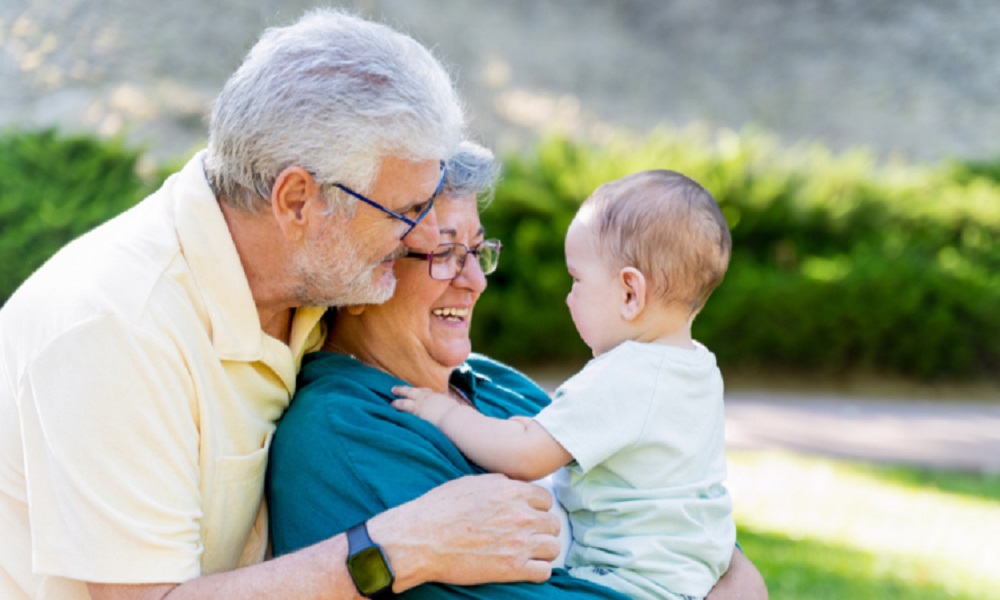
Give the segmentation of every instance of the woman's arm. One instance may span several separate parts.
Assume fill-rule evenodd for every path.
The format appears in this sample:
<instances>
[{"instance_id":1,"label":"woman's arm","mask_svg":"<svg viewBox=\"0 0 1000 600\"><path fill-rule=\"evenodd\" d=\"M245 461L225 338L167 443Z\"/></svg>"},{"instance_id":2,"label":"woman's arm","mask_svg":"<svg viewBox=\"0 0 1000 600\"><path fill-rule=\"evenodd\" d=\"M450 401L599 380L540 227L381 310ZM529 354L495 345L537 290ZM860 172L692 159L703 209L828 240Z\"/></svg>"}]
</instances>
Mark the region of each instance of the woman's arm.
<instances>
[{"instance_id":1,"label":"woman's arm","mask_svg":"<svg viewBox=\"0 0 1000 600\"><path fill-rule=\"evenodd\" d=\"M523 481L533 481L547 476L574 459L544 428L532 419L520 417L501 419L487 417L469 406L461 404L447 395L436 393L424 388L413 388L398 386L391 391L402 398L393 402L393 407L426 420L438 427L469 459L491 472L498 472Z\"/></svg>"}]
</instances>

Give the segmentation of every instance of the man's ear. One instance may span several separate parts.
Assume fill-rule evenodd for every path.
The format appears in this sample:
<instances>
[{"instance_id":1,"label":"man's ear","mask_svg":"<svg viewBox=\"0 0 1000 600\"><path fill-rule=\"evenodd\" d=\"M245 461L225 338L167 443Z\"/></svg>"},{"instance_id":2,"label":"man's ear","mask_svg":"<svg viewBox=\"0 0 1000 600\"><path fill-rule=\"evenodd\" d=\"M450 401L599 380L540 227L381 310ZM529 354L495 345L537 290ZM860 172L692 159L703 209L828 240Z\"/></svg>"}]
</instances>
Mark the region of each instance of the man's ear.
<instances>
[{"instance_id":1,"label":"man's ear","mask_svg":"<svg viewBox=\"0 0 1000 600\"><path fill-rule=\"evenodd\" d=\"M620 309L622 318L627 321L631 321L638 317L645 308L646 300L647 283L643 274L633 267L624 267L619 274L619 281L623 301Z\"/></svg>"},{"instance_id":2,"label":"man's ear","mask_svg":"<svg viewBox=\"0 0 1000 600\"><path fill-rule=\"evenodd\" d=\"M273 215L286 238L299 241L304 235L313 208L319 207L316 202L322 203L319 186L309 172L298 166L290 166L281 171L275 181L270 199Z\"/></svg>"}]
</instances>

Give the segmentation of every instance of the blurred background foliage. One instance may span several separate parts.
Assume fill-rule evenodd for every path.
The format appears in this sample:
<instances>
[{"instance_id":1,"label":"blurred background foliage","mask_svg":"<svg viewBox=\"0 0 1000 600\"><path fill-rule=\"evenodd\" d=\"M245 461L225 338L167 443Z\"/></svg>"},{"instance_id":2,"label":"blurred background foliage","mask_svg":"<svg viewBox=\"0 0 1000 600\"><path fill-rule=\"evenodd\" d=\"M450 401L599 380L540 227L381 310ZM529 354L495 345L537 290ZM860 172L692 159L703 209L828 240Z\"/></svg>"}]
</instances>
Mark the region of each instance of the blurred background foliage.
<instances>
[{"instance_id":1,"label":"blurred background foliage","mask_svg":"<svg viewBox=\"0 0 1000 600\"><path fill-rule=\"evenodd\" d=\"M53 128L37 131L8 130L0 134L0 264L0 306L4 303L18 285L64 244L136 203L158 186L166 173L139 175L141 149L126 146L121 139L102 139L89 135L61 135Z\"/></svg>"},{"instance_id":2,"label":"blurred background foliage","mask_svg":"<svg viewBox=\"0 0 1000 600\"><path fill-rule=\"evenodd\" d=\"M504 156L504 173L493 203L482 214L487 231L505 243L501 264L477 306L472 332L476 349L519 366L583 362L590 354L575 332L564 301L571 284L563 263L563 236L580 202L600 184L642 169L671 168L700 181L719 201L732 229L735 250L728 275L695 323L695 336L715 351L723 369L733 368L835 374L857 370L927 380L995 379L1000 367L1000 282L994 275L1000 264L1000 160L918 166L877 159L862 150L835 155L820 146L780 147L774 139L754 130L713 132L692 128L655 131L642 138L622 134L597 143L550 135L529 152ZM141 168L141 149L128 147L117 139L61 135L52 129L40 131L7 130L0 138L0 302L5 301L21 281L66 242L135 203L159 185L175 164L156 169Z\"/></svg>"}]
</instances>

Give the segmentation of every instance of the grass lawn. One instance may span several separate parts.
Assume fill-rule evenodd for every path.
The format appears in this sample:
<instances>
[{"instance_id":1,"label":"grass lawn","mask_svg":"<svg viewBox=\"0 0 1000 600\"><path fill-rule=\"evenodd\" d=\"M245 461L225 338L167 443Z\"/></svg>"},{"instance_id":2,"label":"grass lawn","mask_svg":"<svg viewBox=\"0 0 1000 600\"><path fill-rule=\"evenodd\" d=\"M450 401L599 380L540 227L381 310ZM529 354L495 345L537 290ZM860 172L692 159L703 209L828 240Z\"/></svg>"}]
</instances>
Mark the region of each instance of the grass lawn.
<instances>
[{"instance_id":1,"label":"grass lawn","mask_svg":"<svg viewBox=\"0 0 1000 600\"><path fill-rule=\"evenodd\" d=\"M730 475L728 486L733 495L740 543L766 579L772 600L896 599L917 600L943 599L976 600L1000 599L1000 476L877 466L770 451L729 453Z\"/></svg>"}]
</instances>

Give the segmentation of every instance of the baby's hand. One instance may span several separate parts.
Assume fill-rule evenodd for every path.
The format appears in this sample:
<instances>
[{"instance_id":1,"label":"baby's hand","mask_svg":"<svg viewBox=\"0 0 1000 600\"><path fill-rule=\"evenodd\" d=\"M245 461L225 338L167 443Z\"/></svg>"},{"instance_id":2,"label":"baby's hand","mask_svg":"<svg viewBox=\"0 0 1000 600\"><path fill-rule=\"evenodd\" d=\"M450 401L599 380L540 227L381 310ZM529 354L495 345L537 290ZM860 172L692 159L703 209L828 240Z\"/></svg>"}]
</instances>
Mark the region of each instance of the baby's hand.
<instances>
[{"instance_id":1,"label":"baby's hand","mask_svg":"<svg viewBox=\"0 0 1000 600\"><path fill-rule=\"evenodd\" d=\"M406 386L397 386L392 389L392 393L401 397L392 402L392 406L398 410L412 414L430 422L438 427L445 414L455 407L461 404L449 395L434 392L426 388L414 388Z\"/></svg>"}]
</instances>

